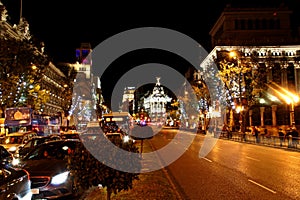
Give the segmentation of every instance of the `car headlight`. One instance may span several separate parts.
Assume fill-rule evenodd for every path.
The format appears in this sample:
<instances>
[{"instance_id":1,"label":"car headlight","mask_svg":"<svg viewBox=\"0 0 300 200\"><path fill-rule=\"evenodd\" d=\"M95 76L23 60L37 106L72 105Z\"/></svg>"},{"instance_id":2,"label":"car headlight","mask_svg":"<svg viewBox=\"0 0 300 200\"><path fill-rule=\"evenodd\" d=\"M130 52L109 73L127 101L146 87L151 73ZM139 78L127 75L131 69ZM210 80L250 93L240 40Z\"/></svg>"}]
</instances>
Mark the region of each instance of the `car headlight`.
<instances>
[{"instance_id":1,"label":"car headlight","mask_svg":"<svg viewBox=\"0 0 300 200\"><path fill-rule=\"evenodd\" d=\"M15 152L17 149L18 148L14 146L12 147L11 147L7 150L10 152Z\"/></svg>"},{"instance_id":2,"label":"car headlight","mask_svg":"<svg viewBox=\"0 0 300 200\"><path fill-rule=\"evenodd\" d=\"M128 137L130 136L126 135L123 137L123 141L126 142L128 142L130 138Z\"/></svg>"},{"instance_id":3,"label":"car headlight","mask_svg":"<svg viewBox=\"0 0 300 200\"><path fill-rule=\"evenodd\" d=\"M65 172L58 174L53 177L52 176L51 184L58 185L64 183L67 179L69 174L68 170L67 172Z\"/></svg>"},{"instance_id":4,"label":"car headlight","mask_svg":"<svg viewBox=\"0 0 300 200\"><path fill-rule=\"evenodd\" d=\"M13 158L12 163L13 166L18 166L20 164L20 160L17 158Z\"/></svg>"}]
</instances>

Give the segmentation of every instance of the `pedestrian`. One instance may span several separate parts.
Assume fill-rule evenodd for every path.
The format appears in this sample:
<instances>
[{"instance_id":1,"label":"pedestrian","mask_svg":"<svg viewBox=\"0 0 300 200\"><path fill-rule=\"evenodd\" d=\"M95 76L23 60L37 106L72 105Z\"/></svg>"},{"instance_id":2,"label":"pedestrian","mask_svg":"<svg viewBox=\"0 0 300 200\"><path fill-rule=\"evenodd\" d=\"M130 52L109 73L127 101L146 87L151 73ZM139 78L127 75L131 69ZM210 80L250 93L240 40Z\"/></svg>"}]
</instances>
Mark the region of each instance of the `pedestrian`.
<instances>
[{"instance_id":1,"label":"pedestrian","mask_svg":"<svg viewBox=\"0 0 300 200\"><path fill-rule=\"evenodd\" d=\"M259 140L259 131L256 125L254 128L254 134L256 139L256 143L257 143L261 142Z\"/></svg>"},{"instance_id":2,"label":"pedestrian","mask_svg":"<svg viewBox=\"0 0 300 200\"><path fill-rule=\"evenodd\" d=\"M291 132L292 138L292 146L293 148L297 148L297 146L299 134L296 128L297 127L293 127Z\"/></svg>"},{"instance_id":3,"label":"pedestrian","mask_svg":"<svg viewBox=\"0 0 300 200\"><path fill-rule=\"evenodd\" d=\"M284 134L282 128L279 128L278 135L279 135L280 143L280 147L282 147L282 143L283 145L285 135Z\"/></svg>"},{"instance_id":4,"label":"pedestrian","mask_svg":"<svg viewBox=\"0 0 300 200\"><path fill-rule=\"evenodd\" d=\"M288 143L288 148L291 148L292 146L292 133L290 128L287 128L285 138L287 139Z\"/></svg>"}]
</instances>

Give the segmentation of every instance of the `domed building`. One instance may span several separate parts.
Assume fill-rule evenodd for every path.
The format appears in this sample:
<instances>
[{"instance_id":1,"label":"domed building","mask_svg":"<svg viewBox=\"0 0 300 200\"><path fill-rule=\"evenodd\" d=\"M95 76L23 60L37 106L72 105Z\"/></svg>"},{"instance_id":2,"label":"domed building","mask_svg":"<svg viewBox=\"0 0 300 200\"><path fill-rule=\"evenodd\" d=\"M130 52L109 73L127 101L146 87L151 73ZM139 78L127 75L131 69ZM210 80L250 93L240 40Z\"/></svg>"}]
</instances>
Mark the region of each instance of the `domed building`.
<instances>
[{"instance_id":1,"label":"domed building","mask_svg":"<svg viewBox=\"0 0 300 200\"><path fill-rule=\"evenodd\" d=\"M161 122L165 121L166 115L166 104L169 102L171 102L172 98L167 95L164 91L164 87L160 84L160 77L156 77L157 81L154 87L152 92L149 96L144 98L144 106L145 110L149 115L149 116L153 122Z\"/></svg>"}]
</instances>

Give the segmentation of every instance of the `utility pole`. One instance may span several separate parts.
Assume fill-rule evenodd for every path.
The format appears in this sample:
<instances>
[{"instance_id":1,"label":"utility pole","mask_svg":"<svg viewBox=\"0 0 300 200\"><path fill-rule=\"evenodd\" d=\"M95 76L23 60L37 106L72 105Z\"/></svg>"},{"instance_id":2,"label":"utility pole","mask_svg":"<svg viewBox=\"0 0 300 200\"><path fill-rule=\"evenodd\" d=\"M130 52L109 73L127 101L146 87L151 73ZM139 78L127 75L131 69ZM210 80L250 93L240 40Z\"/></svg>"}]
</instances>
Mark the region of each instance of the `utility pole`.
<instances>
[{"instance_id":1,"label":"utility pole","mask_svg":"<svg viewBox=\"0 0 300 200\"><path fill-rule=\"evenodd\" d=\"M20 0L20 17L19 21L21 21L22 17L22 0Z\"/></svg>"}]
</instances>

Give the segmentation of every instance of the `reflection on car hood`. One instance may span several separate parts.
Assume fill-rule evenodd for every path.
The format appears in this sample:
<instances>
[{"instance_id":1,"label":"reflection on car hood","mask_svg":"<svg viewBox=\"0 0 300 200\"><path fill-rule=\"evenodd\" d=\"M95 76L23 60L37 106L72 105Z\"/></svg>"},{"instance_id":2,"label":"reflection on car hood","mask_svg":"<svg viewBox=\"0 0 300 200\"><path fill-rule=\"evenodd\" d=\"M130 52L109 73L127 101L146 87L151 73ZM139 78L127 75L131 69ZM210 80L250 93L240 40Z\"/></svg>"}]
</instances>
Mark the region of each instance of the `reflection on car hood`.
<instances>
[{"instance_id":1,"label":"reflection on car hood","mask_svg":"<svg viewBox=\"0 0 300 200\"><path fill-rule=\"evenodd\" d=\"M1 144L1 146L2 146L8 150L9 148L13 147L17 147L17 148L23 144Z\"/></svg>"},{"instance_id":2,"label":"reflection on car hood","mask_svg":"<svg viewBox=\"0 0 300 200\"><path fill-rule=\"evenodd\" d=\"M66 166L67 162L63 160L53 159L43 159L39 160L29 160L23 161L23 168L27 170L31 176L50 176L58 174L62 172L66 171Z\"/></svg>"}]
</instances>

